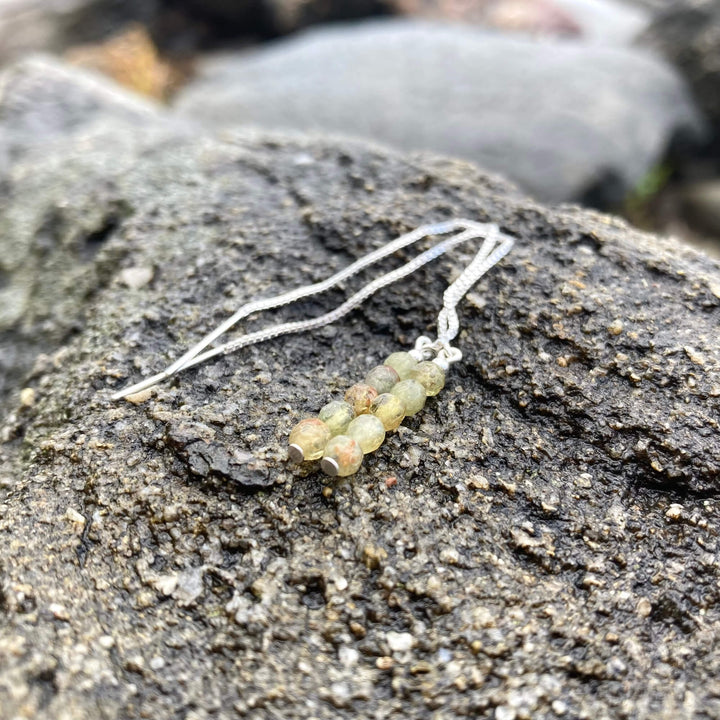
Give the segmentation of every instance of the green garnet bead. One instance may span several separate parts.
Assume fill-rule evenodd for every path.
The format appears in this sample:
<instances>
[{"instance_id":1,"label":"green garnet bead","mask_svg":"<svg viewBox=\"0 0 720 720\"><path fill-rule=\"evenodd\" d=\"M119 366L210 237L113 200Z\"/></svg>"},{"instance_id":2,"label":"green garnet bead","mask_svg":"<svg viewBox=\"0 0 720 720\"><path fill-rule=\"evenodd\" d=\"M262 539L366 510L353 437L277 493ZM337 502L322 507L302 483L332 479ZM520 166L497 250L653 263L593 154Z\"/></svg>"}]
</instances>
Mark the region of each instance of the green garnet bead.
<instances>
[{"instance_id":1,"label":"green garnet bead","mask_svg":"<svg viewBox=\"0 0 720 720\"><path fill-rule=\"evenodd\" d=\"M367 375L364 381L366 384L376 389L379 394L388 393L395 384L400 381L400 377L395 369L387 365L381 365L372 369Z\"/></svg>"},{"instance_id":2,"label":"green garnet bead","mask_svg":"<svg viewBox=\"0 0 720 720\"><path fill-rule=\"evenodd\" d=\"M391 431L398 428L405 416L405 408L404 404L400 398L390 393L384 393L376 397L371 406L370 412L381 421L386 431Z\"/></svg>"},{"instance_id":3,"label":"green garnet bead","mask_svg":"<svg viewBox=\"0 0 720 720\"><path fill-rule=\"evenodd\" d=\"M442 390L445 384L445 373L442 368L432 361L424 361L419 363L412 371L410 377L420 383L425 389L427 396L435 396Z\"/></svg>"},{"instance_id":4,"label":"green garnet bead","mask_svg":"<svg viewBox=\"0 0 720 720\"><path fill-rule=\"evenodd\" d=\"M355 417L355 413L352 406L346 402L336 400L328 403L321 409L318 416L329 428L332 436L338 435L344 433L350 423Z\"/></svg>"},{"instance_id":5,"label":"green garnet bead","mask_svg":"<svg viewBox=\"0 0 720 720\"><path fill-rule=\"evenodd\" d=\"M366 454L378 449L385 439L385 429L381 420L373 414L365 414L359 416L352 421L347 428L346 435L351 438L357 441L363 453Z\"/></svg>"},{"instance_id":6,"label":"green garnet bead","mask_svg":"<svg viewBox=\"0 0 720 720\"><path fill-rule=\"evenodd\" d=\"M368 413L372 402L379 393L374 387L362 383L358 383L349 388L345 395L345 400L353 409L356 416L363 414Z\"/></svg>"},{"instance_id":7,"label":"green garnet bead","mask_svg":"<svg viewBox=\"0 0 720 720\"><path fill-rule=\"evenodd\" d=\"M316 418L309 418L298 423L290 433L289 442L289 457L296 462L315 460L321 458L328 442L331 438L330 428L323 422Z\"/></svg>"},{"instance_id":8,"label":"green garnet bead","mask_svg":"<svg viewBox=\"0 0 720 720\"><path fill-rule=\"evenodd\" d=\"M404 403L406 416L410 416L414 415L424 407L426 399L426 391L422 384L416 380L412 379L406 379L398 383L392 388L391 393L400 399Z\"/></svg>"},{"instance_id":9,"label":"green garnet bead","mask_svg":"<svg viewBox=\"0 0 720 720\"><path fill-rule=\"evenodd\" d=\"M407 352L396 352L393 353L385 359L384 364L391 367L397 372L400 379L404 380L410 377L412 370L418 365L418 361L411 355Z\"/></svg>"},{"instance_id":10,"label":"green garnet bead","mask_svg":"<svg viewBox=\"0 0 720 720\"><path fill-rule=\"evenodd\" d=\"M363 452L357 440L346 435L338 435L329 440L324 450L321 467L327 475L343 477L354 474L360 468L363 458Z\"/></svg>"}]
</instances>

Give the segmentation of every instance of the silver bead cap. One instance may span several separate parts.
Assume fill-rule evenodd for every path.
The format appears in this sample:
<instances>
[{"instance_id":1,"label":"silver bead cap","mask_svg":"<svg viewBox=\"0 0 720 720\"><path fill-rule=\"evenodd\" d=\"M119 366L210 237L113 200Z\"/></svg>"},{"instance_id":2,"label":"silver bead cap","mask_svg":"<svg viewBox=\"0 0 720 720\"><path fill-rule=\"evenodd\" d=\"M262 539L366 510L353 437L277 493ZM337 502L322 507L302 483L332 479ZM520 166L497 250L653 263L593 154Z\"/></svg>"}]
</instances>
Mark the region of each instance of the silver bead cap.
<instances>
[{"instance_id":1,"label":"silver bead cap","mask_svg":"<svg viewBox=\"0 0 720 720\"><path fill-rule=\"evenodd\" d=\"M328 457L324 457L321 462L321 468L323 472L329 476L334 477L338 476L339 470L339 466L337 462L333 459Z\"/></svg>"},{"instance_id":2,"label":"silver bead cap","mask_svg":"<svg viewBox=\"0 0 720 720\"><path fill-rule=\"evenodd\" d=\"M304 452L300 446L296 444L290 444L288 448L288 455L291 461L298 463L302 463L305 459Z\"/></svg>"}]
</instances>

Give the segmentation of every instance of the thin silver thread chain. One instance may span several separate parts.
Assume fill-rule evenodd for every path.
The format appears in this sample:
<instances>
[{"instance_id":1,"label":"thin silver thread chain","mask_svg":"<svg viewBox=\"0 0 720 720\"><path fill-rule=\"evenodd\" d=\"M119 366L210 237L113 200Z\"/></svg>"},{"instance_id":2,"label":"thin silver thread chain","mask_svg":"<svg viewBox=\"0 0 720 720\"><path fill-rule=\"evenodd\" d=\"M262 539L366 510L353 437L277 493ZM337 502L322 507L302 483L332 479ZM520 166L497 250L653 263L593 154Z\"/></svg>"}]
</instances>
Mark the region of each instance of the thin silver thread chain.
<instances>
[{"instance_id":1,"label":"thin silver thread chain","mask_svg":"<svg viewBox=\"0 0 720 720\"><path fill-rule=\"evenodd\" d=\"M229 318L161 372L114 394L111 399L117 400L140 392L183 370L201 363L216 356L287 334L309 331L334 322L345 316L379 290L409 275L461 243L481 237L484 241L473 260L444 293L442 309L438 317L438 340L446 346L455 338L460 328L456 310L457 304L479 278L508 253L513 245L513 238L500 232L497 224L485 224L462 219L435 224L421 226L363 257L324 281L301 287L274 297L253 301L242 306ZM204 352L205 348L242 319L259 311L277 308L326 291L390 255L427 237L448 234L457 231L463 231L438 243L401 267L380 276L366 285L333 310L315 318L281 324L248 334Z\"/></svg>"}]
</instances>

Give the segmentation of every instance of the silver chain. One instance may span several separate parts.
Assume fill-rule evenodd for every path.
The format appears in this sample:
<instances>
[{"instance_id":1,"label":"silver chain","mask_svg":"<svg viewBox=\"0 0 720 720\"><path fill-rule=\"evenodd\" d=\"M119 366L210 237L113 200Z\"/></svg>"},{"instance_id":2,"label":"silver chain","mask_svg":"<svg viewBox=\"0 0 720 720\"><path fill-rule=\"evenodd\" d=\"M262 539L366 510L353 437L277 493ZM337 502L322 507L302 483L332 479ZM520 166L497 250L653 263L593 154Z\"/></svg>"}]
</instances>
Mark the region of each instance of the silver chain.
<instances>
[{"instance_id":1,"label":"silver chain","mask_svg":"<svg viewBox=\"0 0 720 720\"><path fill-rule=\"evenodd\" d=\"M479 278L508 253L513 246L513 238L500 232L496 224L487 224L461 219L434 224L421 226L357 260L346 268L323 281L298 288L274 297L253 301L242 306L229 318L161 372L113 395L112 400L120 399L140 392L185 369L192 367L218 355L224 354L283 335L308 331L334 322L345 316L379 290L409 275L461 243L482 237L482 245L472 261L444 293L442 309L438 317L438 338L435 351L442 349L448 362L454 362L462 356L450 344L460 330L456 309L458 303ZM244 318L254 313L283 306L326 291L392 254L425 238L449 233L458 233L441 241L402 266L371 281L333 310L315 318L279 324L262 330L246 334L209 350L205 350L211 343Z\"/></svg>"}]
</instances>

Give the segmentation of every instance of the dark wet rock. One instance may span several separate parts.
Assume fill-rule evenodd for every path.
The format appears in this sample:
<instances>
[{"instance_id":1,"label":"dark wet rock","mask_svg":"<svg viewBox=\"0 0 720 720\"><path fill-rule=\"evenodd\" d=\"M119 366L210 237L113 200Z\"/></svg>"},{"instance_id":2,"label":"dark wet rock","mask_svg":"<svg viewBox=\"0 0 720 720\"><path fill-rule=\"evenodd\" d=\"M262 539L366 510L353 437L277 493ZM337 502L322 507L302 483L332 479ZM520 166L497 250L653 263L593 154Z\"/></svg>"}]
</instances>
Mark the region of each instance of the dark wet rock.
<instances>
[{"instance_id":1,"label":"dark wet rock","mask_svg":"<svg viewBox=\"0 0 720 720\"><path fill-rule=\"evenodd\" d=\"M717 130L720 118L720 4L717 0L689 0L677 3L672 3L663 8L642 38L643 42L661 53L677 67L687 79L693 91L697 103L713 122L716 145L720 147L720 134Z\"/></svg>"},{"instance_id":2,"label":"dark wet rock","mask_svg":"<svg viewBox=\"0 0 720 720\"><path fill-rule=\"evenodd\" d=\"M56 158L52 148L65 146L72 137L80 148L85 139L98 135L111 136L116 130L141 127L136 137L149 136L164 122L156 107L94 77L40 56L14 65L0 75L0 399L4 396L11 384L30 371L37 353L51 351L80 326L78 305L113 275L113 261L95 263L98 251L134 210L114 192L112 176L128 169L133 161L123 148L129 136L118 137L115 156L84 156L80 151L72 165L49 178L38 174L32 157ZM41 186L46 202L38 204L35 197Z\"/></svg>"},{"instance_id":3,"label":"dark wet rock","mask_svg":"<svg viewBox=\"0 0 720 720\"><path fill-rule=\"evenodd\" d=\"M265 128L330 131L364 137L406 150L427 149L475 161L484 168L506 174L542 200L558 201L590 196L618 203L661 158L676 135L697 136L697 117L680 81L668 66L638 51L572 43L540 42L451 26L440 27L404 21L379 21L357 26L319 29L253 53L225 55L203 64L199 77L180 94L177 105L181 112L213 127L253 124Z\"/></svg>"},{"instance_id":4,"label":"dark wet rock","mask_svg":"<svg viewBox=\"0 0 720 720\"><path fill-rule=\"evenodd\" d=\"M386 0L284 0L251 0L247 2L239 3L232 0L183 0L179 5L192 15L204 19L212 25L214 33L223 36L239 36L251 34L282 35L313 24L331 21L356 19L391 12L393 3Z\"/></svg>"},{"instance_id":5,"label":"dark wet rock","mask_svg":"<svg viewBox=\"0 0 720 720\"><path fill-rule=\"evenodd\" d=\"M701 254L632 230L620 220L578 209L546 209L465 163L385 152L359 143L237 132L218 137L117 127L76 136L23 159L5 206L30 225L60 206L70 233L93 207L98 216L119 205L130 208L87 264L89 287L73 306L80 314L77 332L22 383L34 392L14 393L0 428L0 702L3 716L73 720L140 717L356 718L360 717L635 718L717 717L720 692L719 514L720 265ZM110 402L110 390L158 370L246 300L317 280L420 223L461 216L494 221L518 238L514 253L482 280L461 305L463 362L451 373L445 390L370 457L359 474L322 492L326 479L313 466L296 469L284 461L286 434L294 423L345 389L390 351L408 346L418 333L432 333L443 290L471 255L460 251L374 298L327 331L279 339L188 371L141 403ZM252 494L227 477L225 464L249 458L272 485ZM285 319L321 312L338 300L336 294L278 314ZM123 269L154 267L153 280L134 289L121 280ZM68 271L36 266L37 284L60 283Z\"/></svg>"},{"instance_id":6,"label":"dark wet rock","mask_svg":"<svg viewBox=\"0 0 720 720\"><path fill-rule=\"evenodd\" d=\"M255 489L274 485L274 478L267 471L266 464L255 462L255 456L250 452L236 450L221 441L216 440L216 433L206 425L200 427L190 424L179 425L175 422L168 427L164 439L170 447L174 449L186 468L191 474L200 478L218 477L232 482L243 488Z\"/></svg>"},{"instance_id":7,"label":"dark wet rock","mask_svg":"<svg viewBox=\"0 0 720 720\"><path fill-rule=\"evenodd\" d=\"M716 238L720 237L720 180L708 180L706 181L686 184L681 190L680 199L683 216L694 229L700 232Z\"/></svg>"}]
</instances>

